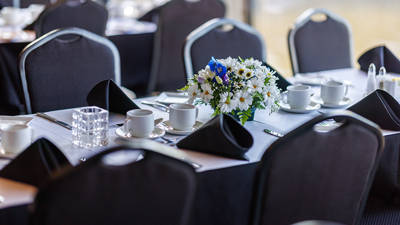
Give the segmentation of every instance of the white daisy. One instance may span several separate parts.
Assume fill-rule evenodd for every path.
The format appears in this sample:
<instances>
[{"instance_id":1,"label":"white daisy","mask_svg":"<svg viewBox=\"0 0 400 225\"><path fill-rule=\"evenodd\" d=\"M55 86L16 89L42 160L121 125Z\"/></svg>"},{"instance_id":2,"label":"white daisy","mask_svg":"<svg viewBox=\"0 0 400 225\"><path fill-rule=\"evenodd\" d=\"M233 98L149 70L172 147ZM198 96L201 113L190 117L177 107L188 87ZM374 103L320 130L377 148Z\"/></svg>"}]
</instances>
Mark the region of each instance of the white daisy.
<instances>
[{"instance_id":1,"label":"white daisy","mask_svg":"<svg viewBox=\"0 0 400 225\"><path fill-rule=\"evenodd\" d=\"M229 57L225 59L219 59L218 61L222 64L227 68L227 71L228 73L233 71L237 71L240 66L240 64L238 60L234 58Z\"/></svg>"},{"instance_id":2,"label":"white daisy","mask_svg":"<svg viewBox=\"0 0 400 225\"><path fill-rule=\"evenodd\" d=\"M241 110L247 110L252 103L253 99L250 93L244 90L242 90L236 94L234 98L237 103L237 107Z\"/></svg>"},{"instance_id":3,"label":"white daisy","mask_svg":"<svg viewBox=\"0 0 400 225\"><path fill-rule=\"evenodd\" d=\"M207 64L206 68L199 71L198 74L199 77L205 80L212 79L216 76L215 75L210 69L208 65Z\"/></svg>"},{"instance_id":4,"label":"white daisy","mask_svg":"<svg viewBox=\"0 0 400 225\"><path fill-rule=\"evenodd\" d=\"M266 110L270 113L277 111L279 108L279 106L274 103L279 100L280 96L280 92L276 85L272 85L268 84L270 85L266 85L263 90L264 93L265 105Z\"/></svg>"},{"instance_id":5,"label":"white daisy","mask_svg":"<svg viewBox=\"0 0 400 225\"><path fill-rule=\"evenodd\" d=\"M273 76L273 75L277 72L270 69L271 68L266 67L266 75L269 77Z\"/></svg>"},{"instance_id":6,"label":"white daisy","mask_svg":"<svg viewBox=\"0 0 400 225\"><path fill-rule=\"evenodd\" d=\"M226 92L220 95L220 109L222 113L230 113L231 111L237 107L237 101L236 103L235 99L232 99L230 93Z\"/></svg>"},{"instance_id":7,"label":"white daisy","mask_svg":"<svg viewBox=\"0 0 400 225\"><path fill-rule=\"evenodd\" d=\"M204 84L201 84L202 93L201 94L203 100L207 103L213 98L213 91L210 84L206 83L202 83Z\"/></svg>"},{"instance_id":8,"label":"white daisy","mask_svg":"<svg viewBox=\"0 0 400 225\"><path fill-rule=\"evenodd\" d=\"M263 91L264 84L263 80L255 77L251 79L250 79L247 84L247 85L252 92L258 92L262 93Z\"/></svg>"},{"instance_id":9,"label":"white daisy","mask_svg":"<svg viewBox=\"0 0 400 225\"><path fill-rule=\"evenodd\" d=\"M192 101L197 98L200 97L200 93L201 93L199 89L198 90L198 85L196 84L191 84L188 89L187 91L189 98L190 101Z\"/></svg>"},{"instance_id":10,"label":"white daisy","mask_svg":"<svg viewBox=\"0 0 400 225\"><path fill-rule=\"evenodd\" d=\"M248 58L250 59L246 59L243 64L247 67L249 66L260 67L262 64L262 62L254 59L252 58Z\"/></svg>"}]
</instances>

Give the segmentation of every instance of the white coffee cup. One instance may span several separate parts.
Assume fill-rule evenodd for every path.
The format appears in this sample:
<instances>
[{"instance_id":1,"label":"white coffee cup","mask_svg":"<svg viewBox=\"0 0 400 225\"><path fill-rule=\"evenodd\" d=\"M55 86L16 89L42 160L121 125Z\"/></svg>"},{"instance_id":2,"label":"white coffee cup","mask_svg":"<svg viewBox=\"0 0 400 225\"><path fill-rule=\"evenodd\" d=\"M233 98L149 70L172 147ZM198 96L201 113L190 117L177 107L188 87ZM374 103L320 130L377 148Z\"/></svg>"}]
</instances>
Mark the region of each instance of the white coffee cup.
<instances>
[{"instance_id":1,"label":"white coffee cup","mask_svg":"<svg viewBox=\"0 0 400 225\"><path fill-rule=\"evenodd\" d=\"M287 102L293 110L294 109L305 109L310 103L310 98L312 94L311 87L306 85L292 85L287 87Z\"/></svg>"},{"instance_id":2,"label":"white coffee cup","mask_svg":"<svg viewBox=\"0 0 400 225\"><path fill-rule=\"evenodd\" d=\"M125 132L129 132L132 136L142 138L149 137L149 135L153 132L154 128L154 116L152 111L151 110L139 109L135 109L127 112L127 118L126 118L124 126Z\"/></svg>"},{"instance_id":3,"label":"white coffee cup","mask_svg":"<svg viewBox=\"0 0 400 225\"><path fill-rule=\"evenodd\" d=\"M29 146L32 142L32 129L27 125L13 125L2 129L2 136L1 140L2 148L3 148L5 152L16 154L20 153L22 151Z\"/></svg>"},{"instance_id":4,"label":"white coffee cup","mask_svg":"<svg viewBox=\"0 0 400 225\"><path fill-rule=\"evenodd\" d=\"M331 104L336 105L340 103L347 94L348 90L348 86L344 83L339 81L329 80L324 82L321 85L321 97L322 101L326 104Z\"/></svg>"},{"instance_id":5,"label":"white coffee cup","mask_svg":"<svg viewBox=\"0 0 400 225\"><path fill-rule=\"evenodd\" d=\"M196 121L197 115L198 114L197 109L194 105L188 104L171 104L169 107L169 120L172 127L177 130L190 130L194 125Z\"/></svg>"}]
</instances>

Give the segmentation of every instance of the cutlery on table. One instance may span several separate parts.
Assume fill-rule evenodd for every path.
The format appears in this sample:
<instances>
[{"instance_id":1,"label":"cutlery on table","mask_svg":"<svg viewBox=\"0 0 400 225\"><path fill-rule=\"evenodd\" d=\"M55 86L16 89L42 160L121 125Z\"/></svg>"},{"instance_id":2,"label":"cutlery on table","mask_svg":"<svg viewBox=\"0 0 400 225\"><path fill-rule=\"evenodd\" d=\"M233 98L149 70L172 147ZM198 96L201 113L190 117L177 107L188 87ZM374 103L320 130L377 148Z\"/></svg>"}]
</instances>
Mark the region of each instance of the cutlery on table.
<instances>
[{"instance_id":1,"label":"cutlery on table","mask_svg":"<svg viewBox=\"0 0 400 225\"><path fill-rule=\"evenodd\" d=\"M140 102L142 103L140 104L148 105L158 109L162 111L167 112L169 111L169 107L165 105L160 103L154 102L144 100Z\"/></svg>"},{"instance_id":2,"label":"cutlery on table","mask_svg":"<svg viewBox=\"0 0 400 225\"><path fill-rule=\"evenodd\" d=\"M278 132L268 129L264 129L264 132L273 136L280 138L284 136L284 135Z\"/></svg>"},{"instance_id":3,"label":"cutlery on table","mask_svg":"<svg viewBox=\"0 0 400 225\"><path fill-rule=\"evenodd\" d=\"M72 126L62 121L58 120L55 118L48 115L44 113L36 113L36 116L43 118L49 121L57 124L69 130L72 130Z\"/></svg>"}]
</instances>

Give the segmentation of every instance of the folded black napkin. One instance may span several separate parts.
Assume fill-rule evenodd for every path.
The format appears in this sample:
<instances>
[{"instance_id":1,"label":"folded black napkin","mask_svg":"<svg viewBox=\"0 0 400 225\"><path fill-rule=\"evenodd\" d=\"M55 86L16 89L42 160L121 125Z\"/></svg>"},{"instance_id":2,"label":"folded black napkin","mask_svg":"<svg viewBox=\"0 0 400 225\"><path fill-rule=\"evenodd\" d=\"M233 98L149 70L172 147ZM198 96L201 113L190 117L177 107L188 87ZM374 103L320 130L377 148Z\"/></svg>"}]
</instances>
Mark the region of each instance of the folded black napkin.
<instances>
[{"instance_id":1,"label":"folded black napkin","mask_svg":"<svg viewBox=\"0 0 400 225\"><path fill-rule=\"evenodd\" d=\"M400 60L385 46L379 46L369 50L359 57L358 62L360 66L363 71L367 72L370 64L374 63L378 71L380 67L384 66L387 72L400 73Z\"/></svg>"},{"instance_id":2,"label":"folded black napkin","mask_svg":"<svg viewBox=\"0 0 400 225\"><path fill-rule=\"evenodd\" d=\"M72 166L68 160L60 150L53 144L45 138L41 138L33 143L25 150L21 153L0 171L0 177L11 179L17 181L23 182L29 184L39 187L47 183L51 177L55 172L59 171L64 168Z\"/></svg>"},{"instance_id":3,"label":"folded black napkin","mask_svg":"<svg viewBox=\"0 0 400 225\"><path fill-rule=\"evenodd\" d=\"M87 101L88 105L94 105L107 110L111 112L123 114L132 109L140 109L112 80L104 80L96 85L90 92L87 97Z\"/></svg>"},{"instance_id":4,"label":"folded black napkin","mask_svg":"<svg viewBox=\"0 0 400 225\"><path fill-rule=\"evenodd\" d=\"M278 88L279 88L283 91L286 91L287 87L293 84L291 83L282 76L278 71L268 64L264 62L263 61L263 65L266 66L266 67L271 69L272 70L277 72L274 75L279 78L276 83Z\"/></svg>"},{"instance_id":5,"label":"folded black napkin","mask_svg":"<svg viewBox=\"0 0 400 225\"><path fill-rule=\"evenodd\" d=\"M243 159L247 160L245 154L253 144L253 137L239 122L229 115L222 114L217 116L216 116L196 131L191 134L177 143L179 148L220 155L237 159Z\"/></svg>"},{"instance_id":6,"label":"folded black napkin","mask_svg":"<svg viewBox=\"0 0 400 225\"><path fill-rule=\"evenodd\" d=\"M400 106L396 99L386 92L382 90L376 90L349 108L348 109L376 123L383 129L400 131Z\"/></svg>"}]
</instances>

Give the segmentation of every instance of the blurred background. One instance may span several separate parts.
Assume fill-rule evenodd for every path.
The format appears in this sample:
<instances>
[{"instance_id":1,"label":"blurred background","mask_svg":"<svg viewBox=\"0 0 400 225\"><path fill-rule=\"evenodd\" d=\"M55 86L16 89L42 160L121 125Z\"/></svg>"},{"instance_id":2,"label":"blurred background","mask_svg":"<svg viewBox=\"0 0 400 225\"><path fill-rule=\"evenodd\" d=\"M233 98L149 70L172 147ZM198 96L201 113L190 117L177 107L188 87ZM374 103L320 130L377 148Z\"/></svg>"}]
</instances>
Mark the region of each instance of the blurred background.
<instances>
[{"instance_id":1,"label":"blurred background","mask_svg":"<svg viewBox=\"0 0 400 225\"><path fill-rule=\"evenodd\" d=\"M385 44L398 56L400 56L400 0L291 0L252 0L252 6L249 6L250 0L224 0L227 6L227 17L236 19L247 22L249 10L251 23L263 36L267 44L267 58L269 63L277 68L286 76L292 75L289 57L287 41L287 34L289 29L293 24L297 17L308 8L325 8L346 19L351 26L353 34L354 54L355 61L364 51L377 45ZM137 17L139 13L158 5L162 4L169 0L110 0L108 3L110 8L116 2L123 2L128 6L124 8L124 13ZM356 67L359 65L354 61Z\"/></svg>"}]
</instances>

